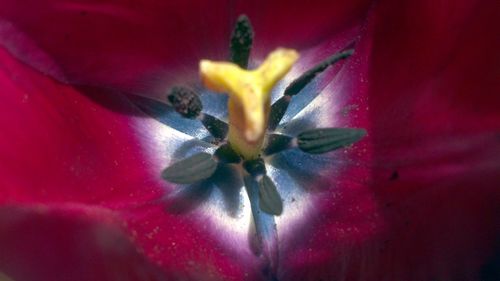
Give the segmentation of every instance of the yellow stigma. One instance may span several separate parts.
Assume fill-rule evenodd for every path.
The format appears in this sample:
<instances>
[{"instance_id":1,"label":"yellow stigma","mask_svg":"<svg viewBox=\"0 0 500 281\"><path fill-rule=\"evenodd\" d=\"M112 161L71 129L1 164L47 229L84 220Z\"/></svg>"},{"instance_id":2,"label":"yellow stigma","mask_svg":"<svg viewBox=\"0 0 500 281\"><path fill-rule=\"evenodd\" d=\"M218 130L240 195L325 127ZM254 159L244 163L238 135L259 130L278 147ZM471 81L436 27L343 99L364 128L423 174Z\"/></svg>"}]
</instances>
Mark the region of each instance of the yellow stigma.
<instances>
[{"instance_id":1,"label":"yellow stigma","mask_svg":"<svg viewBox=\"0 0 500 281\"><path fill-rule=\"evenodd\" d=\"M246 70L241 68L237 65L229 62L215 62L203 59L200 63L200 71L203 82L207 88L216 92L223 92L229 94L229 100L228 104L230 129L229 130L229 141L232 147L246 159L256 158L260 152L265 132L267 127L270 104L270 91L274 86L291 68L299 56L295 50L279 48L271 53L257 69L253 70Z\"/></svg>"}]
</instances>

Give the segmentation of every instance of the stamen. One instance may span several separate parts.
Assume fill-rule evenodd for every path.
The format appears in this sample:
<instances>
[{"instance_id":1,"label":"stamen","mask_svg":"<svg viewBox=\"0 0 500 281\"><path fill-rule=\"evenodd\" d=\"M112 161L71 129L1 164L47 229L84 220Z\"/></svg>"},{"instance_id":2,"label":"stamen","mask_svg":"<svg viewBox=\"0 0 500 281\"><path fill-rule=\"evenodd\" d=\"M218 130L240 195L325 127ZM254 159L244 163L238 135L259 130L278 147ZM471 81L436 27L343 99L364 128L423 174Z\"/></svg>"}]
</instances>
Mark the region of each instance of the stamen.
<instances>
[{"instance_id":1,"label":"stamen","mask_svg":"<svg viewBox=\"0 0 500 281\"><path fill-rule=\"evenodd\" d=\"M283 210L283 202L281 197L277 190L276 186L269 176L265 175L258 181L259 185L259 206L262 211L272 215L278 216L282 214Z\"/></svg>"},{"instance_id":2,"label":"stamen","mask_svg":"<svg viewBox=\"0 0 500 281\"><path fill-rule=\"evenodd\" d=\"M201 113L203 106L198 94L194 91L186 87L178 86L173 86L167 96L167 99L176 112L185 118L193 119L198 118L213 137L219 141L223 140L226 138L228 131L228 124L209 114L205 113Z\"/></svg>"},{"instance_id":3,"label":"stamen","mask_svg":"<svg viewBox=\"0 0 500 281\"><path fill-rule=\"evenodd\" d=\"M211 115L206 113L202 113L199 117L200 120L204 126L210 133L213 137L220 141L225 139L227 136L229 129L229 127L227 123Z\"/></svg>"},{"instance_id":4,"label":"stamen","mask_svg":"<svg viewBox=\"0 0 500 281\"><path fill-rule=\"evenodd\" d=\"M280 152L292 147L292 144L293 138L289 136L280 134L272 134L267 137L267 142L263 150L264 155L267 156Z\"/></svg>"},{"instance_id":5,"label":"stamen","mask_svg":"<svg viewBox=\"0 0 500 281\"><path fill-rule=\"evenodd\" d=\"M320 154L344 147L348 146L360 140L366 133L365 129L343 128L326 128L322 129L315 129L306 131L299 134L297 138L298 140L298 147L303 151L312 154Z\"/></svg>"},{"instance_id":6,"label":"stamen","mask_svg":"<svg viewBox=\"0 0 500 281\"><path fill-rule=\"evenodd\" d=\"M173 183L184 184L189 184L197 182L208 178L213 175L217 167L217 163L210 154L203 152L191 156L175 163L169 167L163 170L162 174L162 178L168 181Z\"/></svg>"},{"instance_id":7,"label":"stamen","mask_svg":"<svg viewBox=\"0 0 500 281\"><path fill-rule=\"evenodd\" d=\"M296 95L320 73L327 69L330 66L343 59L346 59L354 53L354 49L349 49L335 54L326 59L304 73L298 78L291 83L284 91L284 95L291 96Z\"/></svg>"},{"instance_id":8,"label":"stamen","mask_svg":"<svg viewBox=\"0 0 500 281\"><path fill-rule=\"evenodd\" d=\"M241 157L233 150L229 144L226 144L222 145L215 151L214 156L216 160L220 163L229 164L237 163L241 162Z\"/></svg>"},{"instance_id":9,"label":"stamen","mask_svg":"<svg viewBox=\"0 0 500 281\"><path fill-rule=\"evenodd\" d=\"M265 164L262 158L256 158L258 159L248 160L243 163L244 170L245 169L251 176L256 177L261 176L266 174L266 171Z\"/></svg>"},{"instance_id":10,"label":"stamen","mask_svg":"<svg viewBox=\"0 0 500 281\"><path fill-rule=\"evenodd\" d=\"M286 112L288 107L291 100L291 96L285 95L281 97L275 102L271 105L269 120L268 126L268 130L273 131L274 131L282 119Z\"/></svg>"},{"instance_id":11,"label":"stamen","mask_svg":"<svg viewBox=\"0 0 500 281\"><path fill-rule=\"evenodd\" d=\"M176 87L172 87L167 97L168 100L174 109L181 115L186 118L192 119L197 117L200 113L203 107L198 95L192 90L188 88L184 87L174 86Z\"/></svg>"},{"instance_id":12,"label":"stamen","mask_svg":"<svg viewBox=\"0 0 500 281\"><path fill-rule=\"evenodd\" d=\"M217 167L218 163L224 164L239 163L242 158L227 144L223 144L215 151L214 155L204 152L198 153L177 162L163 170L162 175L163 179L173 183L186 184L194 183L208 178L213 175Z\"/></svg>"},{"instance_id":13,"label":"stamen","mask_svg":"<svg viewBox=\"0 0 500 281\"><path fill-rule=\"evenodd\" d=\"M253 41L253 29L249 20L246 15L240 15L238 18L235 26L231 36L230 50L231 60L233 62L242 68L247 68L251 49Z\"/></svg>"},{"instance_id":14,"label":"stamen","mask_svg":"<svg viewBox=\"0 0 500 281\"><path fill-rule=\"evenodd\" d=\"M296 79L286 88L284 92L284 96L282 97L271 106L270 117L268 128L270 130L275 130L279 123L282 119L289 105L292 96L296 95L303 89L319 74L325 70L330 66L343 59L345 59L352 55L354 51L353 49L347 49L331 56L313 67L304 73Z\"/></svg>"},{"instance_id":15,"label":"stamen","mask_svg":"<svg viewBox=\"0 0 500 281\"><path fill-rule=\"evenodd\" d=\"M278 192L276 186L267 173L264 162L262 158L259 158L251 160L245 161L243 164L244 169L250 174L255 181L257 181L259 188L259 208L264 212L272 215L279 216L283 211L283 203L281 197Z\"/></svg>"}]
</instances>

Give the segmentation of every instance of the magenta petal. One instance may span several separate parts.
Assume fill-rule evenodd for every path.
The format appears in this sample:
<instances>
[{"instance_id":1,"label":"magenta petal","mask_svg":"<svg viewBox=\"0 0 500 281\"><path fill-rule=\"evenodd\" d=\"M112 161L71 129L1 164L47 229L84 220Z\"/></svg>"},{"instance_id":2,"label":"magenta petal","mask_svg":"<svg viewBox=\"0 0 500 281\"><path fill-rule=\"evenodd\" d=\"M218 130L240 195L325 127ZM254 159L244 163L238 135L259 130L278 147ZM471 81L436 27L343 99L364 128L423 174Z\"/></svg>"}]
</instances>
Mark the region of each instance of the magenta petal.
<instances>
[{"instance_id":1,"label":"magenta petal","mask_svg":"<svg viewBox=\"0 0 500 281\"><path fill-rule=\"evenodd\" d=\"M374 6L353 57L341 67L332 69L330 74L338 73L333 84L325 89L327 103L336 111L332 120L319 120L342 126L359 126L369 129L369 137L352 149L334 152L335 163L329 180L322 183L331 190L311 195L314 201L298 220L280 229L280 275L285 280L461 280L478 280L482 270L492 259L499 234L497 213L500 151L498 137L500 100L495 87L498 56L491 38L497 38L495 7L484 1L457 1L452 8L445 3L427 2L378 1ZM29 9L19 9L19 2L5 1L0 6L0 41L4 49L0 53L0 80L2 100L0 126L7 137L0 139L0 203L73 202L105 206L119 211L136 243L148 257L179 279L252 280L261 276L245 240L206 218L222 216L197 212L181 215L167 213L161 205L148 204L163 192L158 176L158 161L151 156L160 149L149 145L150 133L135 122L140 114L121 97L88 89L77 89L55 82L12 59L11 54L60 81L110 87L142 94L155 94L171 82L184 82L196 74L196 62L200 57L222 58L226 56L230 22L241 10L258 19L254 23L260 43L256 41L257 57L273 45L294 41L294 34L286 28L298 26L296 46L307 48L333 33L358 25L366 5L364 1L341 4L337 17L329 17L329 9L308 3L303 6L279 2L268 13L257 3L237 3L226 17L205 12L212 9L227 11L215 4L203 4L195 9L191 5L167 2L74 4L60 1L37 2ZM273 21L287 16L286 24ZM195 28L211 24L208 30ZM343 48L332 43L332 49Z\"/></svg>"},{"instance_id":2,"label":"magenta petal","mask_svg":"<svg viewBox=\"0 0 500 281\"><path fill-rule=\"evenodd\" d=\"M60 74L56 78L62 81L96 86L113 87L128 91L139 92L152 90L158 80L168 80L177 78L174 71L182 77L186 73L185 69L195 69L201 55L219 56L226 53L227 42L222 41L229 33L227 17L205 12L209 10L223 11L225 7L221 1L199 1L195 3L179 1L143 1L136 3L125 1L114 1L106 3L99 1L87 1L79 3L61 0L48 1L31 1L29 8L17 1L3 1L0 5L1 16L0 31L2 44L12 53L24 61L45 73ZM55 61L61 71L53 72L53 66L44 61L39 61L42 55L33 56L34 48L46 54ZM210 28L202 30L209 23Z\"/></svg>"},{"instance_id":3,"label":"magenta petal","mask_svg":"<svg viewBox=\"0 0 500 281\"><path fill-rule=\"evenodd\" d=\"M106 3L99 1L89 1L78 3L62 0L32 1L28 7L18 1L3 1L0 5L0 44L26 63L65 82L117 88L123 91L146 95L158 95L164 93L165 87L173 83L185 82L187 76L195 77L198 60L202 58L227 59L229 38L233 22L239 13L248 13L255 26L257 36L254 56L263 57L265 53L278 46L295 47L304 47L316 45L324 38L357 23L365 14L370 2L365 0L331 2L328 6L286 1L257 1L229 4L225 1L143 1L139 4L128 1L113 1Z\"/></svg>"},{"instance_id":4,"label":"magenta petal","mask_svg":"<svg viewBox=\"0 0 500 281\"><path fill-rule=\"evenodd\" d=\"M303 226L285 240L282 277L290 280L488 280L488 267L494 266L500 237L498 212L500 172L500 98L497 83L499 54L492 41L497 37L498 11L492 1L460 1L450 4L431 1L379 1L369 18L368 25L354 56L345 66L353 76L340 82L345 87L351 87L351 92L341 100L331 102L344 106L346 100L357 106L346 115L356 124L369 129L368 138L349 152L348 157L352 162L342 169L333 171L329 191L319 194L315 202L316 210L309 213ZM340 124L350 124L341 109L335 116Z\"/></svg>"},{"instance_id":5,"label":"magenta petal","mask_svg":"<svg viewBox=\"0 0 500 281\"><path fill-rule=\"evenodd\" d=\"M140 131L133 131L133 116L126 116L102 107L88 98L78 90L59 83L12 59L4 50L0 49L0 82L2 102L0 106L0 126L3 136L0 140L0 186L0 202L78 202L110 206L137 205L161 195L161 186L150 184L144 186L140 183L151 181L154 172L150 170L153 165L146 161L145 153L139 143ZM118 95L101 95L96 98L112 105L116 111L128 110L133 112L133 108Z\"/></svg>"},{"instance_id":6,"label":"magenta petal","mask_svg":"<svg viewBox=\"0 0 500 281\"><path fill-rule=\"evenodd\" d=\"M374 163L379 166L386 162L385 170L377 172L378 179L374 187L387 219L393 229L384 252L380 255L381 266L392 261L399 267L393 278L417 273L421 280L430 278L456 280L486 280L481 274L498 249L499 223L498 212L500 171L500 99L497 81L499 54L492 41L497 37L498 10L492 1L455 1L452 6L444 3L437 5L431 1L384 3L379 7L375 22L373 61L371 72L370 104L375 156ZM385 184L379 180L389 177L395 180ZM390 258L391 253L400 255L400 259ZM414 253L411 257L403 252Z\"/></svg>"},{"instance_id":7,"label":"magenta petal","mask_svg":"<svg viewBox=\"0 0 500 281\"><path fill-rule=\"evenodd\" d=\"M251 20L256 34L255 40L256 54L264 55L278 46L289 47L295 48L301 50L317 46L334 35L337 35L357 25L365 19L367 12L371 5L371 1L362 0L348 1L309 2L280 0L278 1L237 1L236 7L237 12L247 14Z\"/></svg>"},{"instance_id":8,"label":"magenta petal","mask_svg":"<svg viewBox=\"0 0 500 281\"><path fill-rule=\"evenodd\" d=\"M167 187L159 176L161 170L155 157L161 149L158 142L150 142L160 124L141 116L119 95L108 95L96 96L92 89L85 92L101 102L105 102L112 110L103 107L82 94L82 90L69 87L43 75L14 59L6 52L0 49L0 84L2 99L0 125L5 137L0 140L0 205L36 204L42 203L54 206L73 204L97 206L114 210L116 217L125 221L127 230L134 239L134 244L143 251L149 259L162 267L172 279L193 280L240 280L245 276L252 278L259 275L245 237L236 237L232 232L221 236L216 225L209 226L206 214L194 211L185 215L169 214L161 199ZM165 159L170 155L163 155L160 163L165 165ZM172 135L170 135L167 144L172 145ZM125 111L134 115L129 116L119 113ZM149 126L151 121L156 126Z\"/></svg>"},{"instance_id":9,"label":"magenta petal","mask_svg":"<svg viewBox=\"0 0 500 281\"><path fill-rule=\"evenodd\" d=\"M119 223L111 212L97 208L87 208L80 206L70 205L54 208L40 205L31 207L0 207L0 279L3 274L9 276L12 280L35 281L53 280L70 281L80 281L97 280L101 281L124 280L139 280L143 281L166 280L163 276L160 269L148 263L135 247L128 236L123 233Z\"/></svg>"}]
</instances>

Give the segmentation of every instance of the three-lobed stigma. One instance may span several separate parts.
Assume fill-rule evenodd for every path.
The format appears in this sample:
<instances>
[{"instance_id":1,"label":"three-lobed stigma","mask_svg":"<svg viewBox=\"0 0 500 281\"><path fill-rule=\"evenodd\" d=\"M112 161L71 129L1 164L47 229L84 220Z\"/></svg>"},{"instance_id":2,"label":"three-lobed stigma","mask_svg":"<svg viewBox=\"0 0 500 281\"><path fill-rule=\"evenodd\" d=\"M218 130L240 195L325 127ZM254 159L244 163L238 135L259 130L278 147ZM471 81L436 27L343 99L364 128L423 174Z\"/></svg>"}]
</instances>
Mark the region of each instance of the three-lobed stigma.
<instances>
[{"instance_id":1,"label":"three-lobed stigma","mask_svg":"<svg viewBox=\"0 0 500 281\"><path fill-rule=\"evenodd\" d=\"M229 141L233 148L246 159L252 159L258 156L262 147L265 132L267 128L270 108L270 93L275 84L289 71L300 55L294 50L279 48L271 53L257 69L253 70L246 70L233 63L227 62L215 62L203 59L200 63L200 72L204 85L210 90L221 93L227 93L229 97L228 107L229 111Z\"/></svg>"}]
</instances>

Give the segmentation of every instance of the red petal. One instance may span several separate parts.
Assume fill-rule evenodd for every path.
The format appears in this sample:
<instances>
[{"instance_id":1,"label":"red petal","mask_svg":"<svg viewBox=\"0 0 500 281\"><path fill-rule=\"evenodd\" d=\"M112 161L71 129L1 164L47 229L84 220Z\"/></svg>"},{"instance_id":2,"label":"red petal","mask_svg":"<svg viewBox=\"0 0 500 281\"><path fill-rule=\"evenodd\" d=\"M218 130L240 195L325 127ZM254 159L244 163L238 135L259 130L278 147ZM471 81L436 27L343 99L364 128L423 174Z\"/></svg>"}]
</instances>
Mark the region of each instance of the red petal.
<instances>
[{"instance_id":1,"label":"red petal","mask_svg":"<svg viewBox=\"0 0 500 281\"><path fill-rule=\"evenodd\" d=\"M255 41L255 50L257 54L265 55L278 46L290 47L302 50L308 48L317 46L332 36L336 36L363 21L371 4L371 1L360 0L348 1L310 2L292 1L281 0L277 1L241 1L236 4L236 11L247 14L252 22L256 34Z\"/></svg>"},{"instance_id":2,"label":"red petal","mask_svg":"<svg viewBox=\"0 0 500 281\"><path fill-rule=\"evenodd\" d=\"M0 202L76 202L117 206L150 200L161 194L161 187L157 185L142 184L150 181L151 177L150 163L146 162L145 153L139 143L139 131L132 131L133 116L120 115L119 111L134 113L134 109L117 95L102 95L89 91L90 95L101 103L106 104L116 112L101 106L84 96L81 91L58 83L49 78L14 60L5 51L0 49L0 79L2 102L0 106L0 126L3 136L0 140L0 179L1 191Z\"/></svg>"},{"instance_id":3,"label":"red petal","mask_svg":"<svg viewBox=\"0 0 500 281\"><path fill-rule=\"evenodd\" d=\"M148 257L163 267L174 279L193 280L240 280L245 276L251 278L259 274L252 265L254 261L245 237L236 237L231 232L221 236L217 225L210 226L206 219L208 215L195 210L188 215L175 215L165 211L161 197L167 187L159 175L168 155L158 156L163 150L163 145L172 145L172 134L166 142L154 140L161 131L157 127L162 125L139 114L119 95L100 95L92 89L86 89L84 94L82 89L75 89L59 83L18 62L0 48L0 87L2 96L0 126L5 137L0 140L0 204L45 203L56 205L77 202L81 204L104 206L115 210L127 223L127 228ZM97 103L85 96L97 99ZM105 104L110 110L98 104Z\"/></svg>"},{"instance_id":4,"label":"red petal","mask_svg":"<svg viewBox=\"0 0 500 281\"><path fill-rule=\"evenodd\" d=\"M228 45L232 24L239 13L248 13L255 26L256 34L256 57L264 56L259 52L266 52L278 46L302 47L316 45L324 37L355 24L365 13L369 4L366 0L332 2L327 6L310 3L306 5L288 1L256 1L227 5L227 1L142 1L138 3L127 1L113 1L107 4L100 1L88 1L81 3L59 0L34 1L27 7L17 1L3 1L0 5L0 43L19 58L45 73L49 73L61 81L117 88L126 91L145 95L164 94L165 88L172 83L186 82L186 76L197 76L197 63L201 58L226 59L228 54ZM49 63L51 57L55 63Z\"/></svg>"},{"instance_id":5,"label":"red petal","mask_svg":"<svg viewBox=\"0 0 500 281\"><path fill-rule=\"evenodd\" d=\"M497 85L499 54L492 40L499 37L496 30L498 13L492 1L455 1L453 5L431 1L380 1L371 16L366 34L362 38L355 55L345 66L352 76L345 76L339 87L351 88L352 97L346 92L340 107L356 104L358 108L345 117L342 110L337 113L338 123L368 127L369 135L362 143L356 144L347 157L353 164L332 172L331 191L319 194L315 206L319 209L308 216L300 229L301 235L289 238L285 243L282 274L286 280L484 280L486 268L492 265L500 233L498 214L500 171L500 99Z\"/></svg>"},{"instance_id":6,"label":"red petal","mask_svg":"<svg viewBox=\"0 0 500 281\"><path fill-rule=\"evenodd\" d=\"M3 274L8 276L13 280L33 281L54 280L82 281L95 280L103 281L110 280L164 280L160 270L147 262L141 254L136 250L129 237L123 234L118 222L111 212L97 208L84 208L80 206L68 205L64 207L51 208L42 205L28 208L16 207L0 207L0 247L2 251L0 255L0 279Z\"/></svg>"}]
</instances>

